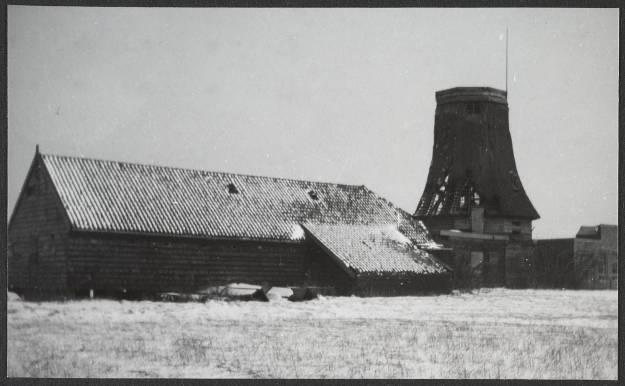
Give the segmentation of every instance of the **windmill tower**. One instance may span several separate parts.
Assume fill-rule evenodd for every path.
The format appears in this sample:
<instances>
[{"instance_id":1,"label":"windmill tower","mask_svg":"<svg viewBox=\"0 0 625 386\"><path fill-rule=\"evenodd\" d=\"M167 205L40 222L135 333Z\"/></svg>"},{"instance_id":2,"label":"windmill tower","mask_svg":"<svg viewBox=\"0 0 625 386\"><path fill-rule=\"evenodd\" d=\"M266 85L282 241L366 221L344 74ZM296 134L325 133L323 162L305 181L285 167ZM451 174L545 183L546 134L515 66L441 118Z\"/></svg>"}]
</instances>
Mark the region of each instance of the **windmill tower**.
<instances>
[{"instance_id":1,"label":"windmill tower","mask_svg":"<svg viewBox=\"0 0 625 386\"><path fill-rule=\"evenodd\" d=\"M523 187L517 171L509 128L507 95L505 91L487 87L459 87L436 92L437 105L435 114L433 155L425 188L414 215L428 227L436 240L454 249L453 261L447 262L455 267L457 284L487 286L492 285L523 286L529 262L532 233L532 221L539 218Z\"/></svg>"}]
</instances>

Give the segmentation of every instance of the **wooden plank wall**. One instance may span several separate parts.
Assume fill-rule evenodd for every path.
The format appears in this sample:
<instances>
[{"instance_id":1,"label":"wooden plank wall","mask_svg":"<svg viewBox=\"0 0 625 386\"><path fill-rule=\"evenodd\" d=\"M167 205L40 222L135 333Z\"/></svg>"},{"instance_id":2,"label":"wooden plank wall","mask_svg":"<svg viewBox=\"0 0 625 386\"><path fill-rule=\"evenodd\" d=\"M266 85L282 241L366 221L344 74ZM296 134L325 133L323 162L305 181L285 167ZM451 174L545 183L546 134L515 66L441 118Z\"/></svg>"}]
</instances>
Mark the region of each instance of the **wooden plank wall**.
<instances>
[{"instance_id":1,"label":"wooden plank wall","mask_svg":"<svg viewBox=\"0 0 625 386\"><path fill-rule=\"evenodd\" d=\"M207 287L236 282L242 282L261 285L266 283L275 286L300 285L305 281L305 269L306 247L303 243L290 243L251 241L206 240L84 233L75 233L70 236L68 263L68 283L71 288L80 289L94 288L96 290L122 290L142 292L197 291Z\"/></svg>"},{"instance_id":2,"label":"wooden plank wall","mask_svg":"<svg viewBox=\"0 0 625 386\"><path fill-rule=\"evenodd\" d=\"M69 224L45 168L36 157L27 176L25 184L15 208L8 231L8 249L7 253L8 279L9 289L19 292L37 293L38 294L62 292L66 287L66 266L65 255Z\"/></svg>"},{"instance_id":3,"label":"wooden plank wall","mask_svg":"<svg viewBox=\"0 0 625 386\"><path fill-rule=\"evenodd\" d=\"M94 288L97 292L117 292L125 289L129 292L166 292L170 291L195 292L207 287L235 282L243 282L261 285L265 283L274 286L309 286L334 287L336 295L384 296L447 291L451 289L451 275L424 276L426 275L367 277L353 279L316 245L312 242L292 243L237 241L210 241L155 238L85 234L77 234L70 237L69 262L69 286L79 291Z\"/></svg>"}]
</instances>

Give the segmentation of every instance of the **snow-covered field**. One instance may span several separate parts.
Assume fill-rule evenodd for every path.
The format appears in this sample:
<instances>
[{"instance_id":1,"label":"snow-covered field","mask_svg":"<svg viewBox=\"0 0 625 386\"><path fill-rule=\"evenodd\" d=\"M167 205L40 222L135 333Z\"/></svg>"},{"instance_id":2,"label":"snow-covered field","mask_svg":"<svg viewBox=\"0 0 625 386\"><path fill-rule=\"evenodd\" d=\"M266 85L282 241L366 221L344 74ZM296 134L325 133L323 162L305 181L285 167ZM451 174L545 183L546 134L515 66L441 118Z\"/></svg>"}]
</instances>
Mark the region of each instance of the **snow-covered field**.
<instances>
[{"instance_id":1,"label":"snow-covered field","mask_svg":"<svg viewBox=\"0 0 625 386\"><path fill-rule=\"evenodd\" d=\"M210 301L203 303L178 303L95 300L38 303L21 301L10 294L8 304L8 375L46 377L186 377L393 378L480 378L617 379L617 291L510 290L494 289L466 293L436 296L380 298L334 297L298 303L279 301L269 303Z\"/></svg>"}]
</instances>

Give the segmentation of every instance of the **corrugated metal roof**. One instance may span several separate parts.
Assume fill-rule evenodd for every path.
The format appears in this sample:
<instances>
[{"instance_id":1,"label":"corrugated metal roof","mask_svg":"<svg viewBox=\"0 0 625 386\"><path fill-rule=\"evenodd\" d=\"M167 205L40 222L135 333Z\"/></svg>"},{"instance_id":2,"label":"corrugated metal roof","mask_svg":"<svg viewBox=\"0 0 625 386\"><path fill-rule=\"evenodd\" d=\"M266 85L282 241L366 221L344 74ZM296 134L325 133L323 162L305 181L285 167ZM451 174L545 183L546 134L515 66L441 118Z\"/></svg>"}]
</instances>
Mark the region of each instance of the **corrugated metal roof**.
<instances>
[{"instance_id":1,"label":"corrugated metal roof","mask_svg":"<svg viewBox=\"0 0 625 386\"><path fill-rule=\"evenodd\" d=\"M355 225L333 224L314 224L308 223L303 226L312 236L315 241L329 252L347 268L357 274L388 273L402 273L435 274L448 272L444 266L426 252L418 249L414 243L405 236L393 225Z\"/></svg>"},{"instance_id":2,"label":"corrugated metal roof","mask_svg":"<svg viewBox=\"0 0 625 386\"><path fill-rule=\"evenodd\" d=\"M346 185L215 172L52 155L41 155L67 213L73 229L89 231L120 232L219 238L239 238L281 240L302 240L304 236L298 224L306 222L357 224L379 224L396 223L399 218L410 222L410 216L363 186ZM419 235L420 230L414 230L412 237L430 241L427 233ZM230 193L229 184L233 185L239 193Z\"/></svg>"}]
</instances>

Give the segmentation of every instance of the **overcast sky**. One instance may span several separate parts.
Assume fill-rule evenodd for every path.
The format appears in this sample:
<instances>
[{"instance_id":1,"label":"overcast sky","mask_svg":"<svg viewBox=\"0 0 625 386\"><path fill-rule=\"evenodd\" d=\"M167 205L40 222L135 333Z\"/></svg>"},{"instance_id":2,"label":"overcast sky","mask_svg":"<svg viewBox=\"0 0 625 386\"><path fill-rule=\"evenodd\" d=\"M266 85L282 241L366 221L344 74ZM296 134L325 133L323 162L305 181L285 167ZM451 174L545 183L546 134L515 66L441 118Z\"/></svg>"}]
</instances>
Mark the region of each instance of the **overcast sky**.
<instances>
[{"instance_id":1,"label":"overcast sky","mask_svg":"<svg viewBox=\"0 0 625 386\"><path fill-rule=\"evenodd\" d=\"M364 185L413 213L424 187L432 155L435 91L456 86L486 86L505 88L505 30L510 29L509 101L511 134L520 178L541 219L534 223L534 237L573 237L581 224L617 223L618 101L618 9L227 9L91 8L8 6L8 206L11 213L38 142L42 152L201 169Z\"/></svg>"}]
</instances>

